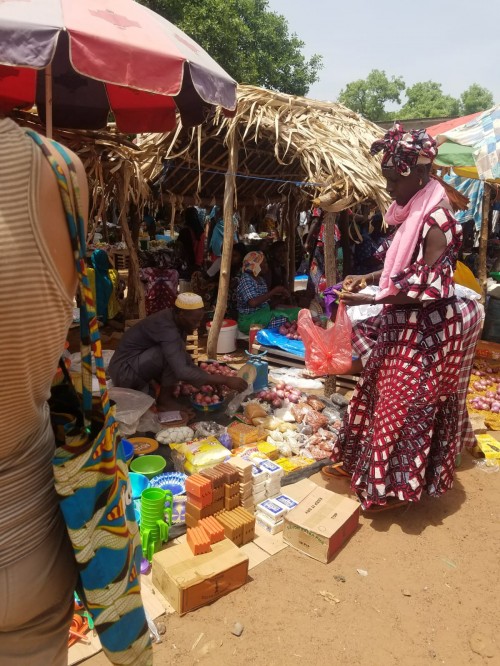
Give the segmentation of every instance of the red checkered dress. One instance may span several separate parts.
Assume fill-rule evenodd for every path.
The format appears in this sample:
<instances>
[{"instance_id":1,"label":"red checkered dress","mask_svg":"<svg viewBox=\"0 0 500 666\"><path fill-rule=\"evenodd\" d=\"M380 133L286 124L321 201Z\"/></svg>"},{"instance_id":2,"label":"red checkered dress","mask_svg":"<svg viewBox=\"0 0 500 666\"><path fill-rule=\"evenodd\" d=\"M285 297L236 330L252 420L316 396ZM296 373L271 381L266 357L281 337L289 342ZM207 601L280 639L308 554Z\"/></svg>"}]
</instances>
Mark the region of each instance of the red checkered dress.
<instances>
[{"instance_id":1,"label":"red checkered dress","mask_svg":"<svg viewBox=\"0 0 500 666\"><path fill-rule=\"evenodd\" d=\"M455 458L459 448L459 427L464 424L460 414L462 404L456 389L460 384L464 357L463 344L464 320L461 307L454 295L453 271L461 241L461 231L447 209L439 208L426 218L412 264L393 279L401 291L421 301L419 305L386 305L378 321L369 321L355 343L365 362L364 370L350 403L336 449L331 456L334 461L342 460L344 469L352 474L351 486L365 506L385 504L389 496L417 502L425 488L430 495L439 496L451 487L453 482ZM425 236L434 225L439 226L446 236L447 248L442 257L430 268L423 260Z\"/></svg>"}]
</instances>

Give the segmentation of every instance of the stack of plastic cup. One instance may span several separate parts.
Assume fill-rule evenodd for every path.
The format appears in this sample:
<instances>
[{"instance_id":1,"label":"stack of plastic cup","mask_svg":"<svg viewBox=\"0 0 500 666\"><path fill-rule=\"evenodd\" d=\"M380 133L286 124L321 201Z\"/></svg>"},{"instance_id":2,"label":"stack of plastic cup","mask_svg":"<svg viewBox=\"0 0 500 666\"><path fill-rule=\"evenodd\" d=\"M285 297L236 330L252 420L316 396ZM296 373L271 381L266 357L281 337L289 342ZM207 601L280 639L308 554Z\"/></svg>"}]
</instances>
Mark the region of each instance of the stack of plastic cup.
<instances>
[{"instance_id":1,"label":"stack of plastic cup","mask_svg":"<svg viewBox=\"0 0 500 666\"><path fill-rule=\"evenodd\" d=\"M144 557L151 561L154 553L160 549L162 543L168 539L169 529L171 525L171 513L165 512L165 502L168 501L171 507L173 504L173 497L170 491L157 488L146 488L141 495L141 521L140 528L143 553ZM170 517L170 523L165 522L165 516Z\"/></svg>"}]
</instances>

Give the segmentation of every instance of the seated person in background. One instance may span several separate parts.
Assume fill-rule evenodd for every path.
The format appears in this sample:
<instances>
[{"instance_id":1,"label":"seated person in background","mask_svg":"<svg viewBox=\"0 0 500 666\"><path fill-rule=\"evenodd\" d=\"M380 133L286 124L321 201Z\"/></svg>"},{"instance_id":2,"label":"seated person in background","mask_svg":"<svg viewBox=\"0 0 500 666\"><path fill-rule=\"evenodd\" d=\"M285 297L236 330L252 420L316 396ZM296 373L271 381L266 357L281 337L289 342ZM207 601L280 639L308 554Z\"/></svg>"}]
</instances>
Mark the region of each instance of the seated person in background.
<instances>
[{"instance_id":1,"label":"seated person in background","mask_svg":"<svg viewBox=\"0 0 500 666\"><path fill-rule=\"evenodd\" d=\"M278 286L285 286L287 279L287 260L286 243L280 240L273 243L270 248L267 254L268 258L268 269L265 275L266 282L270 290Z\"/></svg>"},{"instance_id":2,"label":"seated person in background","mask_svg":"<svg viewBox=\"0 0 500 666\"><path fill-rule=\"evenodd\" d=\"M202 297L205 305L211 307L215 304L217 294L221 263L222 258L218 257L206 271L195 271L191 277L192 291ZM246 253L246 249L244 243L235 243L232 250L230 280L227 308L227 316L237 318L237 288L241 274L241 269L244 257Z\"/></svg>"},{"instance_id":3,"label":"seated person in background","mask_svg":"<svg viewBox=\"0 0 500 666\"><path fill-rule=\"evenodd\" d=\"M237 293L238 327L241 332L248 334L252 324L256 324L262 327L278 328L287 321L296 321L298 314L299 308L281 305L272 309L270 305L271 299L278 298L290 299L290 294L284 286L276 286L270 291L264 278L260 276L261 272L266 274L268 267L267 262L262 252L250 252L244 257L242 275L238 285Z\"/></svg>"},{"instance_id":4,"label":"seated person in background","mask_svg":"<svg viewBox=\"0 0 500 666\"><path fill-rule=\"evenodd\" d=\"M203 302L200 296L192 293L183 293L178 295L173 309L165 309L143 319L125 332L112 358L108 371L114 385L118 387L129 388L151 394L155 391L155 383L160 387L157 402L158 408L166 410L178 410L182 408L172 395L177 383L183 381L198 387L207 384L218 386L224 384L229 388L241 392L247 388L247 383L239 377L226 377L222 375L209 374L195 365L191 357L186 350L186 336L191 333L200 326L204 315Z\"/></svg>"}]
</instances>

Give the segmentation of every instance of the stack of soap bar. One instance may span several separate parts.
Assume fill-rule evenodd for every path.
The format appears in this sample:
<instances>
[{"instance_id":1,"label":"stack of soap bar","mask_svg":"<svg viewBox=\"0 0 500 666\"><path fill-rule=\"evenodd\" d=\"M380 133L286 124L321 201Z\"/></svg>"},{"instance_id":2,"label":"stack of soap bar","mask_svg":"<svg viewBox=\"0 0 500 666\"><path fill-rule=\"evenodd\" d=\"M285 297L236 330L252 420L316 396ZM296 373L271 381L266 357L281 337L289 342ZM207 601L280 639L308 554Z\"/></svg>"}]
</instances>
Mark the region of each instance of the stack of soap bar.
<instances>
[{"instance_id":1,"label":"stack of soap bar","mask_svg":"<svg viewBox=\"0 0 500 666\"><path fill-rule=\"evenodd\" d=\"M253 463L238 456L234 456L229 461L230 464L237 469L239 476L239 491L240 505L250 511L254 511L253 486L253 474L252 476Z\"/></svg>"},{"instance_id":2,"label":"stack of soap bar","mask_svg":"<svg viewBox=\"0 0 500 666\"><path fill-rule=\"evenodd\" d=\"M210 552L211 550L211 539L203 527L199 526L196 527L188 528L187 533L187 542L194 555L198 555Z\"/></svg>"},{"instance_id":3,"label":"stack of soap bar","mask_svg":"<svg viewBox=\"0 0 500 666\"><path fill-rule=\"evenodd\" d=\"M266 476L266 485L265 489L266 495L269 498L279 494L281 490L281 480L284 475L284 470L274 462L267 460L261 462L259 466Z\"/></svg>"},{"instance_id":4,"label":"stack of soap bar","mask_svg":"<svg viewBox=\"0 0 500 666\"><path fill-rule=\"evenodd\" d=\"M213 488L211 479L206 477L200 473L192 475L186 479L186 497L185 522L188 527L195 527L200 520L214 514L218 510L223 509L223 501L216 503L213 499Z\"/></svg>"},{"instance_id":5,"label":"stack of soap bar","mask_svg":"<svg viewBox=\"0 0 500 666\"><path fill-rule=\"evenodd\" d=\"M199 522L199 527L203 528L208 535L210 539L210 543L213 544L218 542L224 539L224 526L213 516L209 516Z\"/></svg>"},{"instance_id":6,"label":"stack of soap bar","mask_svg":"<svg viewBox=\"0 0 500 666\"><path fill-rule=\"evenodd\" d=\"M219 471L215 468L208 468L200 473L212 481L213 512L211 513L216 513L224 508L224 481L225 477L223 472Z\"/></svg>"},{"instance_id":7,"label":"stack of soap bar","mask_svg":"<svg viewBox=\"0 0 500 666\"><path fill-rule=\"evenodd\" d=\"M257 465L253 465L252 471L253 485L253 496L254 504L257 505L267 497L266 490L266 483L267 477L266 473L262 470Z\"/></svg>"},{"instance_id":8,"label":"stack of soap bar","mask_svg":"<svg viewBox=\"0 0 500 666\"><path fill-rule=\"evenodd\" d=\"M224 530L225 536L235 543L235 545L240 546L250 542L255 538L255 519L253 515L240 506L236 509L231 511L224 511L216 516L217 520L224 526Z\"/></svg>"},{"instance_id":9,"label":"stack of soap bar","mask_svg":"<svg viewBox=\"0 0 500 666\"><path fill-rule=\"evenodd\" d=\"M284 522L284 517L288 511L287 508L271 499L267 499L256 506L256 520L258 525L259 525L272 534L275 534L283 530Z\"/></svg>"},{"instance_id":10,"label":"stack of soap bar","mask_svg":"<svg viewBox=\"0 0 500 666\"><path fill-rule=\"evenodd\" d=\"M212 482L200 474L194 474L186 479L185 485L188 503L190 502L200 509L204 508L210 505L213 501L212 492Z\"/></svg>"}]
</instances>

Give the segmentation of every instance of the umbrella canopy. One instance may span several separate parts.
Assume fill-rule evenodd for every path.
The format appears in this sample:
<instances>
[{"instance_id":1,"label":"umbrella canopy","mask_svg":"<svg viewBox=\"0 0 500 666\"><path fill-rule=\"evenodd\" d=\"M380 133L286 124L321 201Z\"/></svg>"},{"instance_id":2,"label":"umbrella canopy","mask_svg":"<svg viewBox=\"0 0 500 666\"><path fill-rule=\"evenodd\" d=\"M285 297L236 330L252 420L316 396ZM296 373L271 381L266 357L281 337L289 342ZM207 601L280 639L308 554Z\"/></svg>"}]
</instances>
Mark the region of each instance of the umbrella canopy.
<instances>
[{"instance_id":1,"label":"umbrella canopy","mask_svg":"<svg viewBox=\"0 0 500 666\"><path fill-rule=\"evenodd\" d=\"M46 113L46 79L52 87L52 109L54 125L64 128L81 129L99 129L105 126L110 110L113 114L121 132L170 131L175 127L177 109L185 126L200 124L205 118L207 105L219 105L232 112L236 107L236 82L191 38L154 12L132 0L1 0L0 5L0 107L4 112L13 108L30 106L36 102L42 121ZM49 78L42 71L49 67Z\"/></svg>"},{"instance_id":2,"label":"umbrella canopy","mask_svg":"<svg viewBox=\"0 0 500 666\"><path fill-rule=\"evenodd\" d=\"M500 182L500 104L478 115L470 121L458 126L443 133L435 134L439 147L439 151L435 163L441 166L451 166L457 174L466 177L478 178L490 182Z\"/></svg>"}]
</instances>

